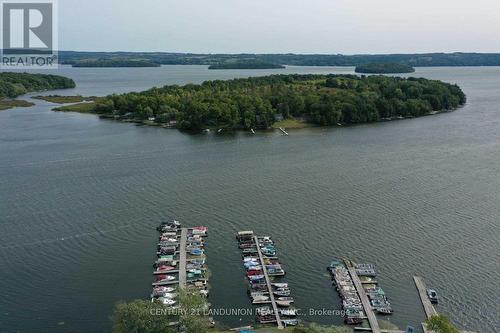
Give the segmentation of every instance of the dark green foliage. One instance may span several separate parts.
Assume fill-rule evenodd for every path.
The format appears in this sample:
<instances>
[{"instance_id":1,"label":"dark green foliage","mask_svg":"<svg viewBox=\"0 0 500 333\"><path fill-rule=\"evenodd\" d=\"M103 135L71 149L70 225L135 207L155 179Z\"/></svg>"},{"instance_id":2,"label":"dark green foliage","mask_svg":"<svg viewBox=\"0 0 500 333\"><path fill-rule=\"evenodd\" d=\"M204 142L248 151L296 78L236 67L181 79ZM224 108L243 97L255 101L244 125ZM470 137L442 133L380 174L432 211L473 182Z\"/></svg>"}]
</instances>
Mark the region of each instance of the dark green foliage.
<instances>
[{"instance_id":1,"label":"dark green foliage","mask_svg":"<svg viewBox=\"0 0 500 333\"><path fill-rule=\"evenodd\" d=\"M178 290L179 293L177 298L178 308L165 307L160 301L152 302L148 300L135 300L128 303L122 302L117 303L112 316L113 326L113 332L118 333L172 333L176 332L195 333L204 333L208 331L211 325L211 320L208 316L208 311L209 307L206 299L198 293L187 292L183 290Z\"/></svg>"},{"instance_id":2,"label":"dark green foliage","mask_svg":"<svg viewBox=\"0 0 500 333\"><path fill-rule=\"evenodd\" d=\"M421 116L433 111L452 109L464 104L466 100L465 96L458 86L432 80L412 78L407 79L381 76L360 77L353 75L276 75L264 77L258 77L225 81L207 81L200 85L170 86L155 88L143 92L109 96L100 101L98 113L142 119L155 116L159 122L177 121L177 126L182 129L197 131L209 127L228 129L268 128L275 122L275 115L280 114L285 118L300 117L313 123L326 126L341 123L353 124L377 121L381 118L401 116Z\"/></svg>"},{"instance_id":3,"label":"dark green foliage","mask_svg":"<svg viewBox=\"0 0 500 333\"><path fill-rule=\"evenodd\" d=\"M90 59L86 60L79 60L72 63L72 67L159 67L160 64L145 60L116 59Z\"/></svg>"},{"instance_id":4,"label":"dark green foliage","mask_svg":"<svg viewBox=\"0 0 500 333\"><path fill-rule=\"evenodd\" d=\"M286 66L255 60L246 61L240 60L242 61L235 61L225 62L214 64L209 66L208 69L282 69Z\"/></svg>"},{"instance_id":5,"label":"dark green foliage","mask_svg":"<svg viewBox=\"0 0 500 333\"><path fill-rule=\"evenodd\" d=\"M200 65L209 65L228 62L257 60L266 63L305 66L355 66L368 63L405 63L415 67L420 66L500 66L500 53L444 53L410 54L371 55L311 54L307 55L295 54L204 54L148 52L87 52L61 51L58 56L63 63L72 64L80 60L117 59L144 60L159 64Z\"/></svg>"},{"instance_id":6,"label":"dark green foliage","mask_svg":"<svg viewBox=\"0 0 500 333\"><path fill-rule=\"evenodd\" d=\"M356 73L379 74L404 73L411 73L416 71L412 66L402 63L370 63L356 66L355 71Z\"/></svg>"},{"instance_id":7,"label":"dark green foliage","mask_svg":"<svg viewBox=\"0 0 500 333\"><path fill-rule=\"evenodd\" d=\"M446 316L442 315L435 315L427 319L425 323L426 323L428 329L434 331L432 332L441 333L458 333L460 332L450 321Z\"/></svg>"},{"instance_id":8,"label":"dark green foliage","mask_svg":"<svg viewBox=\"0 0 500 333\"><path fill-rule=\"evenodd\" d=\"M74 88L75 84L73 80L65 77L54 75L35 74L12 72L0 72L0 98L8 97L13 98L26 93L36 91L50 90L55 89Z\"/></svg>"},{"instance_id":9,"label":"dark green foliage","mask_svg":"<svg viewBox=\"0 0 500 333\"><path fill-rule=\"evenodd\" d=\"M129 303L119 302L116 306L112 317L113 325L113 332L118 333L173 333L177 332L176 327L171 325L171 323L177 321L177 317L169 314L168 310L159 302L152 302L148 300L135 300Z\"/></svg>"}]
</instances>

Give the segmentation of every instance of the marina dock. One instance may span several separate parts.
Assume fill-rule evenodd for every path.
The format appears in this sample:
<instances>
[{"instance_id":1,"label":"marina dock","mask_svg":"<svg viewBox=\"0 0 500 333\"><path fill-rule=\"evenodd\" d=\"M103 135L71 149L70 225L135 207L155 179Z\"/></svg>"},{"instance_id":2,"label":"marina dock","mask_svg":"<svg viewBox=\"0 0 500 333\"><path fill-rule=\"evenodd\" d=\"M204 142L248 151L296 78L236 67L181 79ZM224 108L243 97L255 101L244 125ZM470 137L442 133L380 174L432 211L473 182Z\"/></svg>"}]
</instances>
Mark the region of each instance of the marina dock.
<instances>
[{"instance_id":1,"label":"marina dock","mask_svg":"<svg viewBox=\"0 0 500 333\"><path fill-rule=\"evenodd\" d=\"M367 295L366 294L361 282L356 271L356 269L353 265L351 261L347 260L343 260L348 270L357 292L361 300L363 307L365 313L369 322L371 329L372 333L381 333L381 330L379 326L378 322Z\"/></svg>"},{"instance_id":2,"label":"marina dock","mask_svg":"<svg viewBox=\"0 0 500 333\"><path fill-rule=\"evenodd\" d=\"M166 307L174 306L178 301L178 289L185 289L190 292L199 293L207 298L208 290L206 275L207 269L205 262L206 259L204 249L208 228L201 226L186 228L182 228L180 222L174 221L163 221L157 228L160 234L156 253L158 258L153 265L153 275L155 279L152 285L153 289L151 295L151 300L162 302Z\"/></svg>"},{"instance_id":3,"label":"marina dock","mask_svg":"<svg viewBox=\"0 0 500 333\"><path fill-rule=\"evenodd\" d=\"M187 228L182 228L181 230L181 234L179 248L179 284L181 288L185 288L186 286L186 261L187 255L186 250L187 232Z\"/></svg>"},{"instance_id":4,"label":"marina dock","mask_svg":"<svg viewBox=\"0 0 500 333\"><path fill-rule=\"evenodd\" d=\"M299 324L298 315L298 310L293 306L294 300L291 296L291 291L288 283L281 280L285 273L277 255L276 245L272 238L268 236L261 237L254 235L253 231L239 231L236 236L238 242L238 246L242 252L242 259L248 285L248 294L251 300L252 304L260 306L256 308L257 320L260 324L274 324L280 329L290 326L295 326Z\"/></svg>"},{"instance_id":5,"label":"marina dock","mask_svg":"<svg viewBox=\"0 0 500 333\"><path fill-rule=\"evenodd\" d=\"M429 318L434 315L438 314L434 307L430 301L427 295L427 289L425 284L422 278L418 276L414 276L413 278L416 286L427 318Z\"/></svg>"},{"instance_id":6,"label":"marina dock","mask_svg":"<svg viewBox=\"0 0 500 333\"><path fill-rule=\"evenodd\" d=\"M258 237L254 235L254 240L257 245L257 251L261 265L262 265L264 275L268 290L270 291L269 293L271 304L273 308L273 312L276 319L276 322L279 329L283 329L284 327L279 314L278 307L275 300L274 296L272 292L272 288L270 280L266 266L263 257L262 253L259 246L258 247L259 242Z\"/></svg>"}]
</instances>

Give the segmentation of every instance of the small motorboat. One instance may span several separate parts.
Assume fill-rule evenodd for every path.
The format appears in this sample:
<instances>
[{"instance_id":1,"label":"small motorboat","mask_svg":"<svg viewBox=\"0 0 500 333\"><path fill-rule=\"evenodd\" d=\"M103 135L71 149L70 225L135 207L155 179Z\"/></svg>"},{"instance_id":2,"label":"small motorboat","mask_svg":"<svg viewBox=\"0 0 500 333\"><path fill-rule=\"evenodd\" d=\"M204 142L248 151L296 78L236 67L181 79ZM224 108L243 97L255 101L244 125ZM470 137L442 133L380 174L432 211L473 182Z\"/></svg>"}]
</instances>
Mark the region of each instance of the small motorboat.
<instances>
[{"instance_id":1,"label":"small motorboat","mask_svg":"<svg viewBox=\"0 0 500 333\"><path fill-rule=\"evenodd\" d=\"M288 288L288 283L271 283L272 286L278 288Z\"/></svg>"},{"instance_id":2,"label":"small motorboat","mask_svg":"<svg viewBox=\"0 0 500 333\"><path fill-rule=\"evenodd\" d=\"M348 317L344 318L344 322L348 325L357 325L362 323L363 321L363 319L359 317L355 316L357 317Z\"/></svg>"},{"instance_id":3,"label":"small motorboat","mask_svg":"<svg viewBox=\"0 0 500 333\"><path fill-rule=\"evenodd\" d=\"M292 303L294 302L294 301L293 297L277 297L276 300L283 301L288 301Z\"/></svg>"},{"instance_id":4,"label":"small motorboat","mask_svg":"<svg viewBox=\"0 0 500 333\"><path fill-rule=\"evenodd\" d=\"M173 299L178 296L177 295L176 293L164 293L162 296L162 298L166 298Z\"/></svg>"},{"instance_id":5,"label":"small motorboat","mask_svg":"<svg viewBox=\"0 0 500 333\"><path fill-rule=\"evenodd\" d=\"M174 291L177 289L174 287L158 286L154 288L153 289L153 293L169 293Z\"/></svg>"},{"instance_id":6,"label":"small motorboat","mask_svg":"<svg viewBox=\"0 0 500 333\"><path fill-rule=\"evenodd\" d=\"M157 278L156 282L166 282L176 280L176 278L175 276L167 275L159 275Z\"/></svg>"},{"instance_id":7,"label":"small motorboat","mask_svg":"<svg viewBox=\"0 0 500 333\"><path fill-rule=\"evenodd\" d=\"M376 309L377 313L384 315L389 315L393 313L393 311L391 307L389 306L385 307L380 307Z\"/></svg>"},{"instance_id":8,"label":"small motorboat","mask_svg":"<svg viewBox=\"0 0 500 333\"><path fill-rule=\"evenodd\" d=\"M278 306L283 307L287 307L292 306L290 305L294 302L288 301L283 301L277 300L275 301Z\"/></svg>"},{"instance_id":9,"label":"small motorboat","mask_svg":"<svg viewBox=\"0 0 500 333\"><path fill-rule=\"evenodd\" d=\"M248 269L246 270L251 271L260 271L262 270L262 266L258 265L253 266L248 267Z\"/></svg>"},{"instance_id":10,"label":"small motorboat","mask_svg":"<svg viewBox=\"0 0 500 333\"><path fill-rule=\"evenodd\" d=\"M163 272L167 272L175 269L175 267L173 266L166 265L162 265L158 267L157 268L155 271L156 273Z\"/></svg>"},{"instance_id":11,"label":"small motorboat","mask_svg":"<svg viewBox=\"0 0 500 333\"><path fill-rule=\"evenodd\" d=\"M374 277L376 276L376 271L373 269L369 269L365 268L363 269L356 269L356 272L359 276Z\"/></svg>"},{"instance_id":12,"label":"small motorboat","mask_svg":"<svg viewBox=\"0 0 500 333\"><path fill-rule=\"evenodd\" d=\"M273 291L273 294L279 296L290 296L291 293L290 290L283 290L281 291Z\"/></svg>"},{"instance_id":13,"label":"small motorboat","mask_svg":"<svg viewBox=\"0 0 500 333\"><path fill-rule=\"evenodd\" d=\"M190 250L190 254L195 255L203 255L204 251L203 250L198 248L195 248Z\"/></svg>"},{"instance_id":14,"label":"small motorboat","mask_svg":"<svg viewBox=\"0 0 500 333\"><path fill-rule=\"evenodd\" d=\"M264 306L266 307L260 307L256 309L256 313L260 316L265 316L270 315L274 312L273 311L269 306Z\"/></svg>"},{"instance_id":15,"label":"small motorboat","mask_svg":"<svg viewBox=\"0 0 500 333\"><path fill-rule=\"evenodd\" d=\"M293 317L297 316L297 310L295 309L281 309L280 311L279 309L279 314L283 316Z\"/></svg>"},{"instance_id":16,"label":"small motorboat","mask_svg":"<svg viewBox=\"0 0 500 333\"><path fill-rule=\"evenodd\" d=\"M296 319L286 319L282 320L282 323L286 326L297 326L298 324L298 320Z\"/></svg>"},{"instance_id":17,"label":"small motorboat","mask_svg":"<svg viewBox=\"0 0 500 333\"><path fill-rule=\"evenodd\" d=\"M176 301L172 299L168 298L159 298L159 301L163 303L164 305L171 306L177 303L176 302Z\"/></svg>"},{"instance_id":18,"label":"small motorboat","mask_svg":"<svg viewBox=\"0 0 500 333\"><path fill-rule=\"evenodd\" d=\"M257 303L262 302L269 301L269 297L267 296L262 295L258 295L258 296L253 297L253 303Z\"/></svg>"},{"instance_id":19,"label":"small motorboat","mask_svg":"<svg viewBox=\"0 0 500 333\"><path fill-rule=\"evenodd\" d=\"M428 289L427 291L427 295L431 303L438 303L438 296L437 292L433 289Z\"/></svg>"}]
</instances>

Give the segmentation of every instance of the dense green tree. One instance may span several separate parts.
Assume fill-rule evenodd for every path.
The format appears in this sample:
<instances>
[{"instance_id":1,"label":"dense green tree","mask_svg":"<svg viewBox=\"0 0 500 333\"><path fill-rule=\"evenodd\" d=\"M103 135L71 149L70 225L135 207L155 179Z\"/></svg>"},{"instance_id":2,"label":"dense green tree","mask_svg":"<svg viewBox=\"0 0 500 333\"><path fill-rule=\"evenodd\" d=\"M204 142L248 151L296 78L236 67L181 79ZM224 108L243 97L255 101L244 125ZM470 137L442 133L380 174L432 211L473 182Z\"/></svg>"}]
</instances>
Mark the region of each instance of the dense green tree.
<instances>
[{"instance_id":1,"label":"dense green tree","mask_svg":"<svg viewBox=\"0 0 500 333\"><path fill-rule=\"evenodd\" d=\"M416 78L405 79L396 77L376 76L335 75L275 75L243 79L207 81L200 85L189 84L184 86L167 86L160 88L154 88L141 93L131 93L120 95L111 95L99 101L96 112L143 119L155 116L158 123L176 120L179 128L186 130L199 131L205 128L235 129L268 128L275 122L275 115L282 114L285 118L296 117L304 117L313 123L326 126L341 123L352 124L370 122L397 116L421 116L433 111L453 109L466 103L465 95L458 86L431 80Z\"/></svg>"},{"instance_id":2,"label":"dense green tree","mask_svg":"<svg viewBox=\"0 0 500 333\"><path fill-rule=\"evenodd\" d=\"M446 316L442 315L434 315L427 319L425 323L426 324L428 329L434 331L432 332L441 333L458 333L460 332L450 321Z\"/></svg>"},{"instance_id":3,"label":"dense green tree","mask_svg":"<svg viewBox=\"0 0 500 333\"><path fill-rule=\"evenodd\" d=\"M74 88L75 84L73 80L65 77L53 75L22 73L12 72L0 72L0 99L6 97L13 98L26 93L36 91L59 89Z\"/></svg>"},{"instance_id":4,"label":"dense green tree","mask_svg":"<svg viewBox=\"0 0 500 333\"><path fill-rule=\"evenodd\" d=\"M112 316L113 326L113 332L118 333L172 333L177 332L176 327L171 324L177 321L177 319L173 312L171 316L162 303L147 301L149 300L135 300L129 303L121 302L116 304L114 312Z\"/></svg>"}]
</instances>

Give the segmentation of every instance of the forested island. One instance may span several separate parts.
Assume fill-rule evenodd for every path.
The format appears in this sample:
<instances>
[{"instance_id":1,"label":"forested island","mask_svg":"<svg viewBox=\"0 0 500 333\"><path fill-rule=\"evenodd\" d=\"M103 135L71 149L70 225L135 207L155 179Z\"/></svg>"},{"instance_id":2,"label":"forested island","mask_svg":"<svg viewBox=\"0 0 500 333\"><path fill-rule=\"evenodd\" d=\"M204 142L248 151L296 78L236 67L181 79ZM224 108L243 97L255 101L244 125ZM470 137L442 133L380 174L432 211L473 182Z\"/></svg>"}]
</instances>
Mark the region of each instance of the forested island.
<instances>
[{"instance_id":1,"label":"forested island","mask_svg":"<svg viewBox=\"0 0 500 333\"><path fill-rule=\"evenodd\" d=\"M332 75L275 75L242 79L207 81L200 85L190 84L183 86L173 85L155 88L139 93L130 93L100 98L92 103L79 104L57 108L61 111L77 111L81 108L85 111L120 120L143 122L151 125L176 127L183 130L198 131L211 128L221 130L256 129L266 129L272 126L275 121L294 119L317 125L326 126L341 124L356 124L391 119L422 116L446 110L452 110L466 103L466 96L458 86L438 81L419 78L405 78L380 76Z\"/></svg>"},{"instance_id":2,"label":"forested island","mask_svg":"<svg viewBox=\"0 0 500 333\"><path fill-rule=\"evenodd\" d=\"M217 69L282 69L286 66L260 61L253 60L251 61L237 61L225 62L211 65L207 68L212 70Z\"/></svg>"},{"instance_id":3,"label":"forested island","mask_svg":"<svg viewBox=\"0 0 500 333\"><path fill-rule=\"evenodd\" d=\"M71 79L56 75L35 74L12 72L0 72L0 110L5 110L14 107L23 107L32 106L34 103L20 100L14 100L15 97L31 92L57 89L74 88L76 83Z\"/></svg>"},{"instance_id":4,"label":"forested island","mask_svg":"<svg viewBox=\"0 0 500 333\"><path fill-rule=\"evenodd\" d=\"M72 63L72 67L158 67L161 65L147 60L111 59L90 59L88 60L79 60Z\"/></svg>"},{"instance_id":5,"label":"forested island","mask_svg":"<svg viewBox=\"0 0 500 333\"><path fill-rule=\"evenodd\" d=\"M500 66L500 53L435 53L413 54L369 54L353 55L331 54L207 54L181 53L155 52L94 52L60 51L59 55L60 63L74 65L80 61L103 60L123 61L125 60L144 61L162 65L211 65L228 62L251 61L259 61L272 64L304 66L355 66L370 63L403 63L414 67L429 66Z\"/></svg>"},{"instance_id":6,"label":"forested island","mask_svg":"<svg viewBox=\"0 0 500 333\"><path fill-rule=\"evenodd\" d=\"M355 71L356 73L375 74L388 74L407 73L411 73L415 72L415 68L409 65L402 63L370 63L356 66Z\"/></svg>"}]
</instances>

